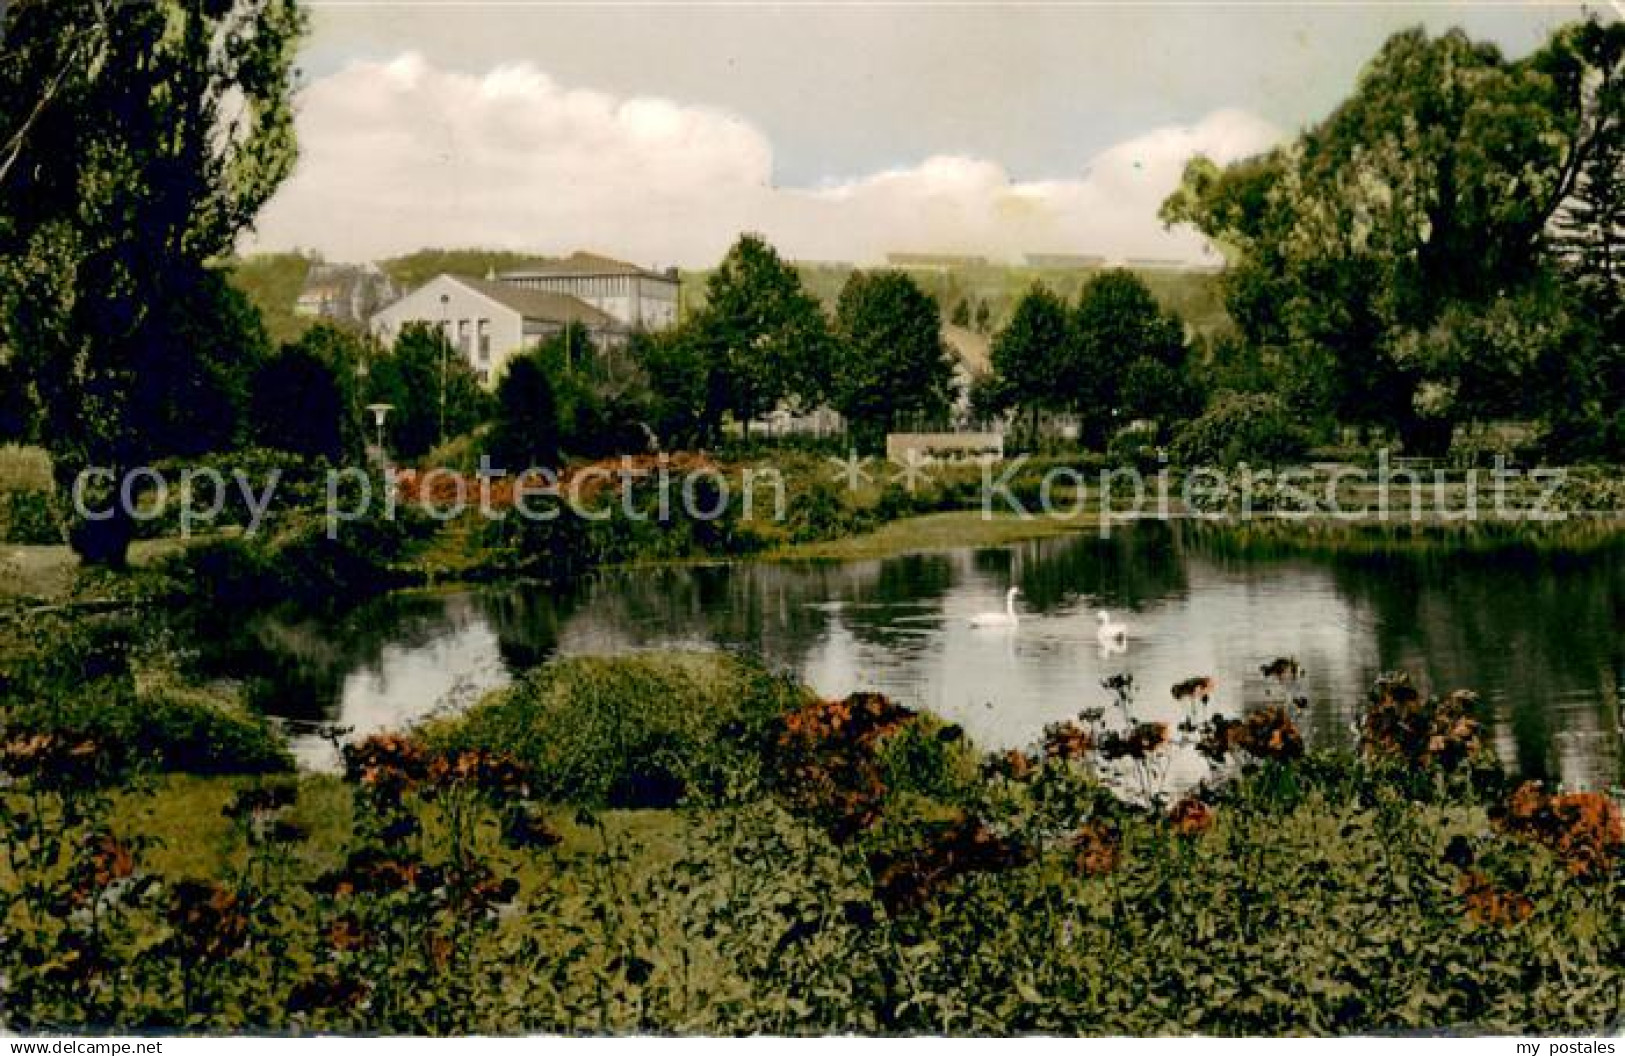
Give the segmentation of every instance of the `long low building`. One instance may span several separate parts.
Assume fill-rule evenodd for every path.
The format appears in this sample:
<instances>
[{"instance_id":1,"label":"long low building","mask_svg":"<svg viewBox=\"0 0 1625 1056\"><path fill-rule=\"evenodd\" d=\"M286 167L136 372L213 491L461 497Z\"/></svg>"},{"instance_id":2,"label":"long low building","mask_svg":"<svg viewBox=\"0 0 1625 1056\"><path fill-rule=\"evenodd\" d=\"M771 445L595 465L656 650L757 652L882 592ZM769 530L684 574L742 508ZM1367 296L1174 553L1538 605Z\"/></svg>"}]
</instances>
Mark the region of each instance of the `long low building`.
<instances>
[{"instance_id":1,"label":"long low building","mask_svg":"<svg viewBox=\"0 0 1625 1056\"><path fill-rule=\"evenodd\" d=\"M500 377L510 358L555 336L571 323L581 324L599 348L624 343L629 329L613 316L575 296L518 286L509 283L442 274L371 316L370 330L383 344L392 344L407 324L420 323L441 328L454 348L464 356L483 384L492 385Z\"/></svg>"}]
</instances>

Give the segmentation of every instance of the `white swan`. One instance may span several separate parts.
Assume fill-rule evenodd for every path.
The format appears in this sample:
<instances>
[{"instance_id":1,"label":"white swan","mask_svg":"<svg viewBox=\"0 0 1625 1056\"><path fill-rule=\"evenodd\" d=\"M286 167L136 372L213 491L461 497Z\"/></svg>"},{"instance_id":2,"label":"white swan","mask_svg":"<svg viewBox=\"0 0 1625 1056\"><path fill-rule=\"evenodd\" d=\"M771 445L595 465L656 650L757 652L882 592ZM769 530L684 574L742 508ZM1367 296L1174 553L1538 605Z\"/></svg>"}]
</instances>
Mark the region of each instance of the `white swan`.
<instances>
[{"instance_id":1,"label":"white swan","mask_svg":"<svg viewBox=\"0 0 1625 1056\"><path fill-rule=\"evenodd\" d=\"M1015 599L1020 593L1019 587L1011 587L1006 594L1006 606L1004 612L984 612L971 617L971 626L988 628L1017 626L1019 619L1015 610Z\"/></svg>"},{"instance_id":2,"label":"white swan","mask_svg":"<svg viewBox=\"0 0 1625 1056\"><path fill-rule=\"evenodd\" d=\"M1099 624L1097 631L1097 639L1103 648L1121 647L1126 646L1128 631L1124 624L1114 621L1106 610L1100 610L1096 613Z\"/></svg>"}]
</instances>

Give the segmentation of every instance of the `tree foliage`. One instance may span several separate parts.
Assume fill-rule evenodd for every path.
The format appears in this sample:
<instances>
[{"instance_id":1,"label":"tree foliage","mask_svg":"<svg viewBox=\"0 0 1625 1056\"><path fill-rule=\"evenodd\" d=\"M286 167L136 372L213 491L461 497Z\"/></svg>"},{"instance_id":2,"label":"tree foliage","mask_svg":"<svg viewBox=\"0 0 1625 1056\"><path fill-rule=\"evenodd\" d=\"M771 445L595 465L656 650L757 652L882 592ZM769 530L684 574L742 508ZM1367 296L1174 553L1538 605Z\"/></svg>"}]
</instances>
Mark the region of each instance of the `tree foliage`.
<instances>
[{"instance_id":1,"label":"tree foliage","mask_svg":"<svg viewBox=\"0 0 1625 1056\"><path fill-rule=\"evenodd\" d=\"M706 434L714 437L725 412L744 423L768 413L781 401L794 398L810 404L824 396L830 347L829 324L818 301L806 291L796 270L757 234L742 235L707 281L705 303L692 320L690 337L698 368L704 380L705 403L701 418Z\"/></svg>"},{"instance_id":2,"label":"tree foliage","mask_svg":"<svg viewBox=\"0 0 1625 1056\"><path fill-rule=\"evenodd\" d=\"M327 323L317 323L298 340L284 345L278 354L267 359L254 374L250 399L251 420L255 443L259 445L338 462L361 451L363 439L358 373L366 361L365 348L353 333Z\"/></svg>"},{"instance_id":3,"label":"tree foliage","mask_svg":"<svg viewBox=\"0 0 1625 1056\"><path fill-rule=\"evenodd\" d=\"M518 471L557 464L560 452L558 410L545 356L538 349L511 359L498 385L496 396L497 412L490 445L494 463L504 469Z\"/></svg>"},{"instance_id":4,"label":"tree foliage","mask_svg":"<svg viewBox=\"0 0 1625 1056\"><path fill-rule=\"evenodd\" d=\"M953 398L953 366L941 336L941 319L937 304L908 275L893 271L866 273L855 271L849 277L837 302L835 351L830 386L834 406L853 424L869 430L891 431L900 419L909 416L934 417L945 413Z\"/></svg>"},{"instance_id":5,"label":"tree foliage","mask_svg":"<svg viewBox=\"0 0 1625 1056\"><path fill-rule=\"evenodd\" d=\"M1292 381L1286 393L1301 410L1396 429L1417 450L1435 451L1448 441L1453 423L1468 416L1514 410L1516 406L1479 399L1485 392L1520 393L1549 348L1566 340L1564 312L1551 310L1555 288L1546 283L1554 218L1583 184L1582 174L1618 128L1619 26L1562 30L1536 54L1516 63L1458 30L1432 38L1419 28L1394 35L1362 73L1355 91L1329 118L1274 152L1221 169L1198 157L1161 211L1166 222L1191 224L1215 241L1231 259L1226 298L1236 324ZM1476 333L1462 332L1469 320L1485 320ZM1543 316L1549 320L1538 335L1530 327Z\"/></svg>"},{"instance_id":6,"label":"tree foliage","mask_svg":"<svg viewBox=\"0 0 1625 1056\"><path fill-rule=\"evenodd\" d=\"M1106 440L1116 427L1136 419L1150 419L1160 424L1184 417L1195 410L1196 399L1187 374L1187 352L1182 321L1160 307L1143 281L1131 271L1114 268L1091 278L1081 290L1075 315L1073 351L1061 371L1060 382L1073 396L1075 412L1080 416L1081 436L1096 443Z\"/></svg>"},{"instance_id":7,"label":"tree foliage","mask_svg":"<svg viewBox=\"0 0 1625 1056\"><path fill-rule=\"evenodd\" d=\"M450 345L440 328L423 323L408 323L402 328L391 351L379 357L370 368L367 381L367 402L389 404L394 409L388 417L386 444L392 453L403 459L418 459L444 440L464 434L488 419L491 398L482 388L469 362Z\"/></svg>"},{"instance_id":8,"label":"tree foliage","mask_svg":"<svg viewBox=\"0 0 1625 1056\"><path fill-rule=\"evenodd\" d=\"M244 351L222 347L225 335L245 333L243 302L229 293L207 262L224 256L291 168L294 152L291 100L293 51L303 23L293 0L159 0L152 2L18 0L4 18L6 61L0 64L0 343L12 349L61 482L68 484L88 465L119 471L163 455L184 453L230 441L237 425L225 420L237 403L194 389L221 383L218 365ZM88 560L123 563L132 525L117 516L72 533L76 546Z\"/></svg>"}]
</instances>

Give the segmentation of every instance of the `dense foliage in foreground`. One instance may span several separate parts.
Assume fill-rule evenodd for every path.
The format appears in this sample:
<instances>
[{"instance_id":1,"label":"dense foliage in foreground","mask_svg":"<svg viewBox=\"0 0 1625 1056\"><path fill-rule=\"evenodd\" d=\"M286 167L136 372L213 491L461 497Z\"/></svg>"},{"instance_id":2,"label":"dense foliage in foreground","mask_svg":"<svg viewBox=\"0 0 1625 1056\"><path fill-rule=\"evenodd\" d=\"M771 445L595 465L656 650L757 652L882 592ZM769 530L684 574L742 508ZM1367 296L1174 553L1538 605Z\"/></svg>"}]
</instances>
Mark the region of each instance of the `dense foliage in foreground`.
<instances>
[{"instance_id":1,"label":"dense foliage in foreground","mask_svg":"<svg viewBox=\"0 0 1625 1056\"><path fill-rule=\"evenodd\" d=\"M1196 677L1174 688L1190 715L1176 730L1135 719L1132 683L1115 679L1110 704L1051 727L1033 750L979 760L959 732L872 694L832 702L776 693L772 710L730 701L714 712L755 715L694 750L735 754L735 780L659 810L599 810L544 800L549 779L504 753L514 730L484 718L427 738L378 737L347 750L344 778L170 779L158 787L110 786L101 742L59 733L7 741L0 972L8 1027L381 1032L784 1032L1337 1033L1437 1029L1592 1033L1618 1027L1624 1014L1625 930L1617 910L1625 881L1625 838L1618 805L1603 795L1505 787L1490 764L1471 695L1429 700L1395 679L1373 693L1357 757L1307 753L1294 724L1296 666L1284 660L1267 668L1282 702L1237 720L1209 714L1213 682ZM1212 778L1172 803L1164 780L1174 751L1200 752ZM614 706L671 703L622 692ZM688 660L642 672L671 678Z\"/></svg>"}]
</instances>

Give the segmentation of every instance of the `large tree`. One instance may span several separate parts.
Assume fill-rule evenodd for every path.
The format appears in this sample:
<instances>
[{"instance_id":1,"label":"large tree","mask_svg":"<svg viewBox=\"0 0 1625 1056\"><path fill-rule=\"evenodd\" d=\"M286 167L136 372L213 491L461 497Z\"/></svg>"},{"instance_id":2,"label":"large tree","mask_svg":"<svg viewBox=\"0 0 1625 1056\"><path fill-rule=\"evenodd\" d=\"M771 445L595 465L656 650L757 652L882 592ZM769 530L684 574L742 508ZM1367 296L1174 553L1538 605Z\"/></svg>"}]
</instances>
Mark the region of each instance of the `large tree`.
<instances>
[{"instance_id":1,"label":"large tree","mask_svg":"<svg viewBox=\"0 0 1625 1056\"><path fill-rule=\"evenodd\" d=\"M490 442L492 456L500 468L517 473L536 467L557 465L560 456L558 411L550 371L549 357L540 350L534 350L510 360L498 385L496 397L497 411Z\"/></svg>"},{"instance_id":2,"label":"large tree","mask_svg":"<svg viewBox=\"0 0 1625 1056\"><path fill-rule=\"evenodd\" d=\"M290 169L293 161L293 54L303 19L293 0L154 0L138 4L104 0L15 0L3 14L5 62L0 62L0 344L10 348L36 418L36 433L51 450L60 485L68 488L85 467L104 467L116 476L150 460L199 446L175 426L171 411L185 405L208 415L229 413L214 394L186 394L180 387L215 374L214 352L195 341L219 309L229 318L238 311L210 262L225 255ZM133 524L116 505L111 519L78 523L69 536L87 561L123 564Z\"/></svg>"},{"instance_id":3,"label":"large tree","mask_svg":"<svg viewBox=\"0 0 1625 1056\"><path fill-rule=\"evenodd\" d=\"M1222 170L1200 157L1188 165L1183 185L1162 207L1165 221L1195 225L1224 249L1233 264L1226 279L1228 305L1244 336L1274 360L1299 408L1356 422L1395 428L1414 450L1438 451L1459 418L1518 409L1480 400L1485 390L1522 394L1527 380L1566 338L1563 312L1549 312L1553 324L1531 329L1528 309L1544 292L1553 218L1575 191L1587 162L1620 114L1595 102L1620 75L1618 51L1576 49L1564 32L1530 58L1515 62L1457 30L1432 38L1420 29L1395 34L1363 72L1351 98L1288 146ZM1617 40L1618 26L1597 31Z\"/></svg>"},{"instance_id":4,"label":"large tree","mask_svg":"<svg viewBox=\"0 0 1625 1056\"><path fill-rule=\"evenodd\" d=\"M1029 289L1018 301L1008 324L994 337L991 349L991 362L996 380L986 391L992 403L1021 410L1035 423L1040 412L1071 409L1072 402L1064 390L1064 375L1075 346L1072 320L1065 301L1040 282Z\"/></svg>"},{"instance_id":5,"label":"large tree","mask_svg":"<svg viewBox=\"0 0 1625 1056\"><path fill-rule=\"evenodd\" d=\"M1094 276L1081 289L1073 323L1074 334L1073 355L1064 364L1061 379L1079 417L1082 438L1096 444L1109 440L1116 427L1136 419L1148 419L1163 425L1195 412L1197 399L1187 371L1187 348L1182 320L1160 306L1143 280L1131 271L1114 268Z\"/></svg>"},{"instance_id":6,"label":"large tree","mask_svg":"<svg viewBox=\"0 0 1625 1056\"><path fill-rule=\"evenodd\" d=\"M329 323L318 323L296 341L284 345L278 354L267 359L254 374L249 406L254 441L260 445L338 462L359 451L364 441L358 374L367 356L360 337Z\"/></svg>"},{"instance_id":7,"label":"large tree","mask_svg":"<svg viewBox=\"0 0 1625 1056\"><path fill-rule=\"evenodd\" d=\"M757 234L742 235L707 281L705 303L694 315L690 336L702 365L706 403L702 418L707 436L714 436L725 412L743 424L768 412L786 398L810 403L824 397L830 344L829 324L818 301L804 288L797 271Z\"/></svg>"},{"instance_id":8,"label":"large tree","mask_svg":"<svg viewBox=\"0 0 1625 1056\"><path fill-rule=\"evenodd\" d=\"M953 400L953 366L942 337L939 306L908 275L893 271L869 273L854 271L844 285L837 302L835 355L830 377L830 396L835 407L860 430L882 434L891 431L899 420L911 416L930 417L943 415Z\"/></svg>"}]
</instances>

